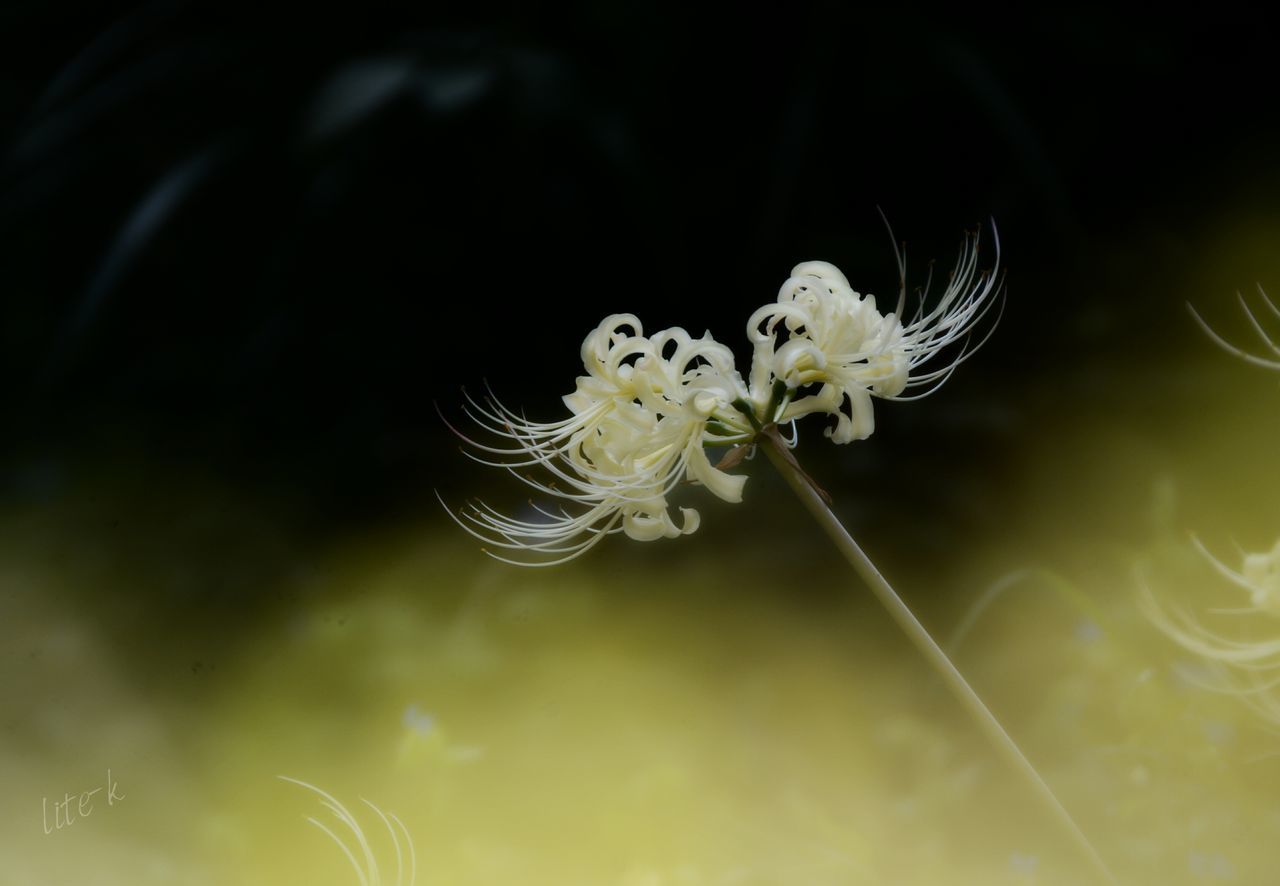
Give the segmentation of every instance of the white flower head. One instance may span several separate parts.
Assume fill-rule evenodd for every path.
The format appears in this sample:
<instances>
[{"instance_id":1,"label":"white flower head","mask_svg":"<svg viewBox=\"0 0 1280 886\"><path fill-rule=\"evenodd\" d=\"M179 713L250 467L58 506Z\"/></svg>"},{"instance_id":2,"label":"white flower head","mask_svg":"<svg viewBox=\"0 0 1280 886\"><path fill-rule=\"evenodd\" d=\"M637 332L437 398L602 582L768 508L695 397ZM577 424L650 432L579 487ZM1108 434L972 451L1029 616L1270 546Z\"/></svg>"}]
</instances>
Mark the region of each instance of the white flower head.
<instances>
[{"instance_id":1,"label":"white flower head","mask_svg":"<svg viewBox=\"0 0 1280 886\"><path fill-rule=\"evenodd\" d=\"M554 511L536 506L537 519L511 519L480 503L461 512L459 521L466 530L492 547L550 555L552 559L521 565L553 565L583 554L607 535L622 532L635 540L646 541L692 533L700 525L697 510L681 508L680 523L671 515L666 498L683 479L702 485L724 501L740 502L746 478L713 468L703 447L745 443L755 434L749 419L731 404L746 397L746 388L734 367L732 353L707 335L695 340L683 328L666 329L648 338L633 314L608 316L585 340L581 352L586 375L579 377L576 390L563 398L572 416L552 423L533 422L502 405L492 394L481 401L469 398L468 415L504 444L496 447L469 441L482 455L471 456L484 463L504 467L538 492L564 503ZM536 466L551 476L549 483L523 472Z\"/></svg>"},{"instance_id":2,"label":"white flower head","mask_svg":"<svg viewBox=\"0 0 1280 886\"><path fill-rule=\"evenodd\" d=\"M497 559L523 565L556 565L583 554L609 535L621 533L641 542L690 534L699 527L699 512L683 506L675 517L667 499L681 483L703 486L724 502L741 502L746 476L727 473L746 456L759 434L777 435L776 426L815 411L835 415L838 423L827 434L839 444L868 437L874 428L870 398L915 399L936 389L981 342L963 349L947 366L928 366L941 351L968 339L996 301L999 250L992 271L978 272L978 234L969 235L948 285L933 308L926 310L927 284L912 318L901 318L906 299L903 258L897 254L901 284L896 311L881 315L872 296L857 294L836 267L819 261L797 266L775 301L754 313L747 329L755 350L749 386L743 383L730 350L706 334L696 339L679 327L646 336L637 316L612 314L587 336L580 350L584 371L572 393L562 398L571 415L554 422L535 422L503 405L491 392L480 400L467 395L466 413L494 440L485 443L462 436L475 460L506 469L555 506L530 502L531 515L514 519L478 501L450 515ZM719 465L712 466L707 448L735 447ZM488 549L518 552L509 558Z\"/></svg>"},{"instance_id":3,"label":"white flower head","mask_svg":"<svg viewBox=\"0 0 1280 886\"><path fill-rule=\"evenodd\" d=\"M873 397L894 400L918 399L935 390L986 338L964 349L945 366L928 365L954 342L967 340L995 304L1002 289L999 282L999 238L995 235L995 262L990 272L978 270L978 233L965 237L959 260L940 299L926 311L930 278L920 294L918 307L909 319L902 317L906 302L905 262L899 251L900 286L897 305L892 313L881 314L873 295L855 292L839 269L823 261L796 265L774 304L764 306L749 318L747 332L755 347L751 376L753 400L759 409L768 411L770 402L780 410L769 419L782 423L816 411L834 416L837 424L825 432L836 444L865 439L874 431ZM779 397L778 382L787 389Z\"/></svg>"}]
</instances>

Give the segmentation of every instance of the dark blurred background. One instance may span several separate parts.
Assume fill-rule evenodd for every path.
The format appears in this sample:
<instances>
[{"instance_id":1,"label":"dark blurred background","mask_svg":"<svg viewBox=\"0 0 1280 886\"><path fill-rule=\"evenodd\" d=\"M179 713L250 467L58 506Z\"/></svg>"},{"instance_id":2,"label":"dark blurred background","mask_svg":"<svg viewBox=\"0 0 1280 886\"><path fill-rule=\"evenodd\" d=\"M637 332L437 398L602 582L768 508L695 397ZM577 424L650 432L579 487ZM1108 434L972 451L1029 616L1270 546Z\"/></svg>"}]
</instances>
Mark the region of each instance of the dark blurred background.
<instances>
[{"instance_id":1,"label":"dark blurred background","mask_svg":"<svg viewBox=\"0 0 1280 886\"><path fill-rule=\"evenodd\" d=\"M1275 30L1259 20L1158 17L1073 6L978 17L967 6L930 16L905 4L778 4L711 16L679 4L441 7L428 3L333 7L293 13L165 1L130 9L19 1L0 10L0 383L5 413L0 481L4 496L24 501L58 485L62 460L91 452L127 452L147 463L193 465L218 480L280 495L301 519L330 528L433 508L432 487L453 495L466 471L432 405L455 410L460 387L488 378L509 401L551 417L577 374L580 339L608 312L636 311L650 330L675 325L712 333L747 358L743 325L801 259L834 261L860 290L890 295L897 280L878 206L888 215L920 281L931 258L948 268L964 231L997 220L1009 276L1009 305L1000 331L947 396L975 398L984 379L1052 372L1099 351L1203 345L1165 294L1206 219L1278 205ZM948 401L882 418L881 452L891 453Z\"/></svg>"}]
</instances>

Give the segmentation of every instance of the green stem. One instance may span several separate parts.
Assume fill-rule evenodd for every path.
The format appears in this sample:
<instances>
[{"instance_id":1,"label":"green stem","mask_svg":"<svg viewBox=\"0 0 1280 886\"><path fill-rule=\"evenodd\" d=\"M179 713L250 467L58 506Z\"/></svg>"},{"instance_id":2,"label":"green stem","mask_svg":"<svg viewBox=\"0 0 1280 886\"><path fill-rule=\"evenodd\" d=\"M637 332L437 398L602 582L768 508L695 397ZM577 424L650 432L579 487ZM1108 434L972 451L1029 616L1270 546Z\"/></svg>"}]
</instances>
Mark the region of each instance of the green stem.
<instances>
[{"instance_id":1,"label":"green stem","mask_svg":"<svg viewBox=\"0 0 1280 886\"><path fill-rule=\"evenodd\" d=\"M1035 768L943 651L851 536L816 490L785 447L775 428L771 426L758 438L765 452L803 504L839 550L946 684L949 689L1010 764L1021 773L1055 817L1070 833L1074 841L1108 883L1117 882L1098 852Z\"/></svg>"}]
</instances>

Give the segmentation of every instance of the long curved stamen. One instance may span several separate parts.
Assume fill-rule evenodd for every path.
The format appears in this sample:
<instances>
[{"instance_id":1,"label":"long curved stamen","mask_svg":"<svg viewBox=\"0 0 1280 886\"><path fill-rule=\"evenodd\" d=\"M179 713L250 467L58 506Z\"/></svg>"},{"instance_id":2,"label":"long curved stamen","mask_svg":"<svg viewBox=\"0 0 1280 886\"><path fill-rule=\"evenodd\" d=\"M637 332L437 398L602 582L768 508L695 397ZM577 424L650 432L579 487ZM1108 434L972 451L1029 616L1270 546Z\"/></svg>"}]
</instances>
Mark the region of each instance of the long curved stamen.
<instances>
[{"instance_id":1,"label":"long curved stamen","mask_svg":"<svg viewBox=\"0 0 1280 886\"><path fill-rule=\"evenodd\" d=\"M1280 360L1259 356L1229 342L1213 329L1188 301L1187 309L1196 323L1215 345L1247 363L1274 371L1280 371ZM1280 357L1280 345L1263 326L1241 293L1237 293L1237 299L1251 327L1261 340L1265 348ZM1257 289L1264 304L1271 313L1280 319L1280 310L1259 284Z\"/></svg>"},{"instance_id":2,"label":"long curved stamen","mask_svg":"<svg viewBox=\"0 0 1280 886\"><path fill-rule=\"evenodd\" d=\"M306 820L329 837L338 847L354 871L361 886L382 886L383 881L379 869L376 857L360 824L353 814L339 801L330 794L311 784L288 776L280 775L278 779L303 787L319 796L321 805L351 832L363 863L337 832L315 817L307 816ZM401 820L392 813L385 813L374 804L362 798L364 803L378 816L390 834L396 859L396 886L403 886L404 860L399 835L403 834L410 858L408 886L414 886L416 879L416 858L410 833ZM399 834L392 825L392 820L399 829Z\"/></svg>"}]
</instances>

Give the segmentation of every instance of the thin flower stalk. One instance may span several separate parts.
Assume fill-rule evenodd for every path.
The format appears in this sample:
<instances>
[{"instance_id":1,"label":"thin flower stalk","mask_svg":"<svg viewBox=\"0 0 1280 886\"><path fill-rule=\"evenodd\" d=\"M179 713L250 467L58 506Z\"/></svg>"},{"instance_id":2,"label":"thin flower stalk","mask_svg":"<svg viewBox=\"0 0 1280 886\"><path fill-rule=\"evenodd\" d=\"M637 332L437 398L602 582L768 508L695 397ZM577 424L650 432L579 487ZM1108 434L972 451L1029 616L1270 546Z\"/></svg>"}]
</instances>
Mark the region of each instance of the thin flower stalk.
<instances>
[{"instance_id":1,"label":"thin flower stalk","mask_svg":"<svg viewBox=\"0 0 1280 886\"><path fill-rule=\"evenodd\" d=\"M1023 777L1056 820L1065 829L1099 874L1112 883L1117 882L1102 857L1048 784L942 649L846 529L787 452L786 445L773 430L763 436L763 450L812 517L942 680L953 695L1009 764Z\"/></svg>"}]
</instances>

